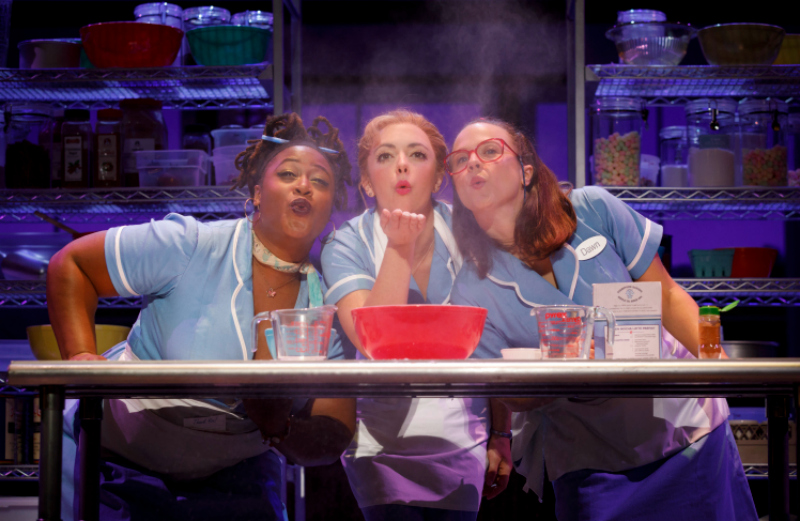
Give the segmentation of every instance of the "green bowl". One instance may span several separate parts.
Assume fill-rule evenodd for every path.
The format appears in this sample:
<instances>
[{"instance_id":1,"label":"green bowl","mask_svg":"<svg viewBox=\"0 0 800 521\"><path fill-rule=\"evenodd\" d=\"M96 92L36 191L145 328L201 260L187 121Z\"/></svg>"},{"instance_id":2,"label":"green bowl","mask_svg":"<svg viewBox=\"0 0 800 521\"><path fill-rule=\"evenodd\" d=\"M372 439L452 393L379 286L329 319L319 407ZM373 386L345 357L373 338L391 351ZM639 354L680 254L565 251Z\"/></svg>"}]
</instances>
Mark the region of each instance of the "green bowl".
<instances>
[{"instance_id":1,"label":"green bowl","mask_svg":"<svg viewBox=\"0 0 800 521\"><path fill-rule=\"evenodd\" d=\"M272 34L270 30L258 27L246 26L219 25L196 28L185 32L194 59L198 64L208 66L229 66L259 63L265 61L267 48L272 38Z\"/></svg>"},{"instance_id":2,"label":"green bowl","mask_svg":"<svg viewBox=\"0 0 800 521\"><path fill-rule=\"evenodd\" d=\"M728 248L729 249L707 250L694 249L689 251L690 261L696 278L702 278L721 277L726 278L731 276L731 271L734 253L734 249Z\"/></svg>"}]
</instances>

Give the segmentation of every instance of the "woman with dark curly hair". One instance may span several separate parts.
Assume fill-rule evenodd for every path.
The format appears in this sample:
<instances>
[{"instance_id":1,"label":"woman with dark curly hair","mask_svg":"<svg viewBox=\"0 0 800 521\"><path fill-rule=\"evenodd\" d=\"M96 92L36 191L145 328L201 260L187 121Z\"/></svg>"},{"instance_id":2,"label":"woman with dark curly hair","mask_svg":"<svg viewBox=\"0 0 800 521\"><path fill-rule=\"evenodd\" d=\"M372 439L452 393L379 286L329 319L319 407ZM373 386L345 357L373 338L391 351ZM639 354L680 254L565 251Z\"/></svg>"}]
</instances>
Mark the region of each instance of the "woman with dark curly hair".
<instances>
[{"instance_id":1,"label":"woman with dark curly hair","mask_svg":"<svg viewBox=\"0 0 800 521\"><path fill-rule=\"evenodd\" d=\"M50 262L47 284L48 309L64 360L244 360L272 358L264 335L255 346L249 334L251 320L257 312L321 306L325 288L308 258L311 247L329 220L334 206L345 206L350 166L337 132L324 118L317 118L307 130L296 113L269 118L262 136L235 159L241 174L234 187L248 186L255 211L251 217L207 223L172 213L161 221L116 228L83 237L61 250ZM285 519L285 510L280 499L280 460L271 447L295 462L306 466L334 462L350 442L354 430L354 400L322 399L295 402L290 399L228 400L105 400L102 439L100 518L106 520ZM143 295L143 308L126 341L102 355L97 354L93 332L98 297ZM65 413L62 516L66 521L78 517L75 492L77 441L76 403ZM340 337L333 332L329 352L331 359L342 356Z\"/></svg>"}]
</instances>

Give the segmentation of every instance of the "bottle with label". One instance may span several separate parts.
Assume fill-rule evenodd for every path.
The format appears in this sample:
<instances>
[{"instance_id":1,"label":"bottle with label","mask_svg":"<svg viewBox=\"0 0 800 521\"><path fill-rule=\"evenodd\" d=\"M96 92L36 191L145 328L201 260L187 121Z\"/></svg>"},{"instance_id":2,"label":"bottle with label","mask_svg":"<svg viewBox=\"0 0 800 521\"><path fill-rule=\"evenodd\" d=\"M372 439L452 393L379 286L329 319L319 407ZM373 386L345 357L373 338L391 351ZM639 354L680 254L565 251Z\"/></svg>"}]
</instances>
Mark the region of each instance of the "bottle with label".
<instances>
[{"instance_id":1,"label":"bottle with label","mask_svg":"<svg viewBox=\"0 0 800 521\"><path fill-rule=\"evenodd\" d=\"M720 335L720 308L713 306L704 306L699 308L699 341L698 354L700 359L717 359L721 358L722 350Z\"/></svg>"},{"instance_id":2,"label":"bottle with label","mask_svg":"<svg viewBox=\"0 0 800 521\"><path fill-rule=\"evenodd\" d=\"M49 123L41 131L40 141L47 147L50 159L50 169L51 173L50 186L53 188L60 188L63 184L62 148L61 135L61 127L64 121L64 109L52 109L52 118Z\"/></svg>"},{"instance_id":3,"label":"bottle with label","mask_svg":"<svg viewBox=\"0 0 800 521\"><path fill-rule=\"evenodd\" d=\"M61 129L62 145L63 187L68 188L86 188L90 186L91 168L92 128L89 118L89 110L83 109L66 109L64 115L64 122Z\"/></svg>"},{"instance_id":4,"label":"bottle with label","mask_svg":"<svg viewBox=\"0 0 800 521\"><path fill-rule=\"evenodd\" d=\"M154 99L143 98L141 99L130 99L120 101L120 107L123 113L122 124L122 167L124 186L139 187L139 177L134 152L145 150L164 150L167 146L167 133L162 114L162 102Z\"/></svg>"},{"instance_id":5,"label":"bottle with label","mask_svg":"<svg viewBox=\"0 0 800 521\"><path fill-rule=\"evenodd\" d=\"M122 179L121 170L121 130L122 110L110 108L97 111L97 122L95 130L94 165L92 182L94 187L116 187L121 186Z\"/></svg>"}]
</instances>

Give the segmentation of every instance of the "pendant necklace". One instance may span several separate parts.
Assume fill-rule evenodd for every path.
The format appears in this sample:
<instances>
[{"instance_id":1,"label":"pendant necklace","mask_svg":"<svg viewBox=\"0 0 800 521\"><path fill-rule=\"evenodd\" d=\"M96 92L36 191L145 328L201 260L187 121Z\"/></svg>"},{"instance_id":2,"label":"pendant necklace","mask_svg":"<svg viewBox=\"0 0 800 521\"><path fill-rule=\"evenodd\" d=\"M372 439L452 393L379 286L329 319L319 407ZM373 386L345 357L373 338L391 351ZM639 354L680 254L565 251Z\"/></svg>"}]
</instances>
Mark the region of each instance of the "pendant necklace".
<instances>
[{"instance_id":1,"label":"pendant necklace","mask_svg":"<svg viewBox=\"0 0 800 521\"><path fill-rule=\"evenodd\" d=\"M434 236L423 255L412 270L412 277L413 277L416 271L420 266L427 256L433 247L435 243L435 236Z\"/></svg>"},{"instance_id":2,"label":"pendant necklace","mask_svg":"<svg viewBox=\"0 0 800 521\"><path fill-rule=\"evenodd\" d=\"M289 280L281 285L274 288L270 287L267 292L267 296L270 298L275 298L277 294L277 290L278 290L286 286L297 279L298 278L294 277Z\"/></svg>"}]
</instances>

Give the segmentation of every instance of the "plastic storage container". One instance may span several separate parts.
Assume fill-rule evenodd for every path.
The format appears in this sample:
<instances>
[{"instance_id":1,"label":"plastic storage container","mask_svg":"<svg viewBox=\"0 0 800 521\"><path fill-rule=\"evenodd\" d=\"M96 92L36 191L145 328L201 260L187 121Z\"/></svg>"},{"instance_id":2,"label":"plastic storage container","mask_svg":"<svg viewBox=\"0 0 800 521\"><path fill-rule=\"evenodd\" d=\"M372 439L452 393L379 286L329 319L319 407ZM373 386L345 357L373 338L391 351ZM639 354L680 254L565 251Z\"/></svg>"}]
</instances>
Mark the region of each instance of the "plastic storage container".
<instances>
[{"instance_id":1,"label":"plastic storage container","mask_svg":"<svg viewBox=\"0 0 800 521\"><path fill-rule=\"evenodd\" d=\"M13 102L6 105L4 130L5 144L5 183L7 188L49 188L51 175L50 166L50 151L52 143L52 132L50 128L53 121L49 104L43 103L19 103Z\"/></svg>"},{"instance_id":2,"label":"plastic storage container","mask_svg":"<svg viewBox=\"0 0 800 521\"><path fill-rule=\"evenodd\" d=\"M743 100L739 106L739 118L741 133L741 158L742 180L744 185L761 186L786 186L788 167L787 139L788 121L788 107L785 102L777 100Z\"/></svg>"},{"instance_id":3,"label":"plastic storage container","mask_svg":"<svg viewBox=\"0 0 800 521\"><path fill-rule=\"evenodd\" d=\"M730 248L729 249L709 250L694 249L689 251L690 260L694 273L695 277L701 278L718 277L730 277L734 253L734 249Z\"/></svg>"},{"instance_id":4,"label":"plastic storage container","mask_svg":"<svg viewBox=\"0 0 800 521\"><path fill-rule=\"evenodd\" d=\"M165 2L155 2L137 5L134 9L134 16L136 21L142 23L166 25L183 30L183 9L178 5ZM183 44L179 53L172 66L180 66L183 62L183 57L185 50L189 48Z\"/></svg>"},{"instance_id":5,"label":"plastic storage container","mask_svg":"<svg viewBox=\"0 0 800 521\"><path fill-rule=\"evenodd\" d=\"M650 66L673 66L678 65L685 55L690 41L696 34L696 30L690 26L666 22L666 16L663 12L652 10L638 9L618 12L617 23L613 28L606 32L606 37L615 42L620 62L631 65Z\"/></svg>"},{"instance_id":6,"label":"plastic storage container","mask_svg":"<svg viewBox=\"0 0 800 521\"><path fill-rule=\"evenodd\" d=\"M661 186L668 187L684 187L689 186L688 177L688 156L689 144L687 136L687 127L683 126L670 126L661 129L659 133L660 143L661 177Z\"/></svg>"},{"instance_id":7,"label":"plastic storage container","mask_svg":"<svg viewBox=\"0 0 800 521\"><path fill-rule=\"evenodd\" d=\"M246 147L241 145L228 145L230 146L216 147L213 151L213 160L215 179L217 185L225 185L233 183L237 179L240 174L235 165L235 159L238 154L245 150Z\"/></svg>"},{"instance_id":8,"label":"plastic storage container","mask_svg":"<svg viewBox=\"0 0 800 521\"><path fill-rule=\"evenodd\" d=\"M272 30L273 26L273 13L257 10L249 10L243 12L237 13L232 16L231 21L233 25L254 26Z\"/></svg>"},{"instance_id":9,"label":"plastic storage container","mask_svg":"<svg viewBox=\"0 0 800 521\"><path fill-rule=\"evenodd\" d=\"M788 169L787 182L788 186L796 187L800 186L800 112L788 114Z\"/></svg>"},{"instance_id":10,"label":"plastic storage container","mask_svg":"<svg viewBox=\"0 0 800 521\"><path fill-rule=\"evenodd\" d=\"M229 10L223 8L212 6L202 6L184 9L183 14L184 30L188 31L195 28L228 24L231 22L231 14Z\"/></svg>"},{"instance_id":11,"label":"plastic storage container","mask_svg":"<svg viewBox=\"0 0 800 521\"><path fill-rule=\"evenodd\" d=\"M124 100L120 101L120 107L123 111L122 130L122 169L125 187L139 187L138 171L134 152L145 150L164 150L167 146L167 132L161 111L162 102L151 99L144 98Z\"/></svg>"},{"instance_id":12,"label":"plastic storage container","mask_svg":"<svg viewBox=\"0 0 800 521\"><path fill-rule=\"evenodd\" d=\"M209 160L208 156L205 152L198 150L165 150L157 151L139 151L134 153L137 169L139 174L140 186L145 187L203 186L208 172Z\"/></svg>"},{"instance_id":13,"label":"plastic storage container","mask_svg":"<svg viewBox=\"0 0 800 521\"><path fill-rule=\"evenodd\" d=\"M710 186L734 186L735 182L737 147L736 102L728 99L713 99L703 98L687 103L685 109L688 131L689 148L688 159L690 184L697 187Z\"/></svg>"},{"instance_id":14,"label":"plastic storage container","mask_svg":"<svg viewBox=\"0 0 800 521\"><path fill-rule=\"evenodd\" d=\"M228 127L212 130L211 135L213 138L215 148L237 145L241 145L242 151L247 145L249 140L255 140L260 139L263 134L263 126L259 128L242 128L238 127Z\"/></svg>"},{"instance_id":15,"label":"plastic storage container","mask_svg":"<svg viewBox=\"0 0 800 521\"><path fill-rule=\"evenodd\" d=\"M660 160L658 156L645 154L641 154L640 165L640 186L647 187L658 186L658 176L660 168Z\"/></svg>"},{"instance_id":16,"label":"plastic storage container","mask_svg":"<svg viewBox=\"0 0 800 521\"><path fill-rule=\"evenodd\" d=\"M639 186L641 137L644 113L642 100L635 98L600 98L593 110L593 145L592 168L595 184L609 186Z\"/></svg>"}]
</instances>

